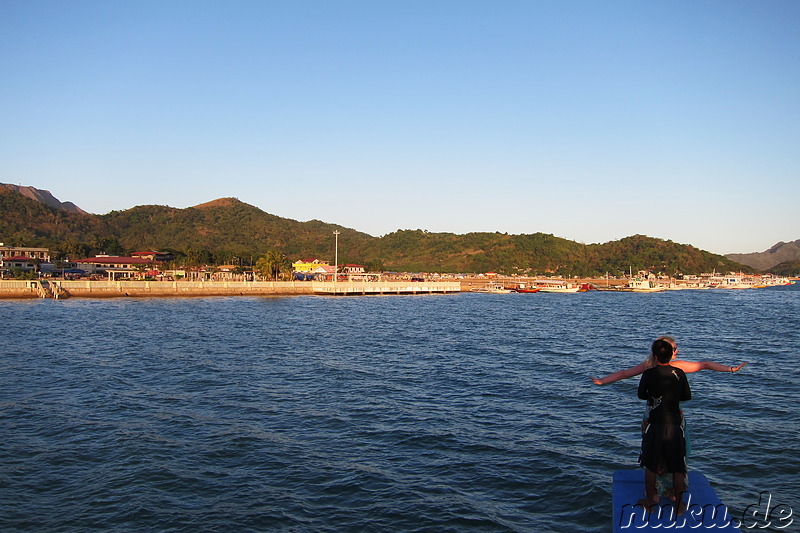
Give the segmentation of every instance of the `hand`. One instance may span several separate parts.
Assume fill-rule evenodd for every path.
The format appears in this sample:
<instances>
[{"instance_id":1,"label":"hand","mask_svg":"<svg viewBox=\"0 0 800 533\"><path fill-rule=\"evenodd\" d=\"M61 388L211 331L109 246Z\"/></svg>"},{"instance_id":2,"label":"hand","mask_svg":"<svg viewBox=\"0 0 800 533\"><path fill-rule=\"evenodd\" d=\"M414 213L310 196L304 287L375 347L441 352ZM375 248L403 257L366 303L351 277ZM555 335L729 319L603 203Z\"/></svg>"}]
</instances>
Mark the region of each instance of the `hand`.
<instances>
[{"instance_id":1,"label":"hand","mask_svg":"<svg viewBox=\"0 0 800 533\"><path fill-rule=\"evenodd\" d=\"M742 368L748 364L748 362L743 362L737 366L731 367L731 372L737 372L742 369Z\"/></svg>"},{"instance_id":2,"label":"hand","mask_svg":"<svg viewBox=\"0 0 800 533\"><path fill-rule=\"evenodd\" d=\"M604 384L599 378L591 377L590 379L597 385L602 385Z\"/></svg>"}]
</instances>

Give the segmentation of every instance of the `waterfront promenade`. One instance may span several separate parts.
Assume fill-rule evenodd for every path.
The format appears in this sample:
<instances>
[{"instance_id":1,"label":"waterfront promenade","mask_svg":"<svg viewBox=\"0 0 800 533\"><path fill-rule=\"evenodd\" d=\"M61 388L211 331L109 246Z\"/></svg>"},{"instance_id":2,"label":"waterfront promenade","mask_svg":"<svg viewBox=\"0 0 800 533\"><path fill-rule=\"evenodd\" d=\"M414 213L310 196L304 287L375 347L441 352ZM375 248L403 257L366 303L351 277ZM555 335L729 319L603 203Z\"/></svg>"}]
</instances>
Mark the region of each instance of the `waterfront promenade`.
<instances>
[{"instance_id":1,"label":"waterfront promenade","mask_svg":"<svg viewBox=\"0 0 800 533\"><path fill-rule=\"evenodd\" d=\"M452 293L461 291L461 284L457 282L419 282L403 281L381 282L335 282L267 281L242 282L224 281L106 281L70 280L0 280L0 298L49 298L60 299L74 297L105 298L122 297L265 296L306 295L317 294L324 295L419 294Z\"/></svg>"},{"instance_id":2,"label":"waterfront promenade","mask_svg":"<svg viewBox=\"0 0 800 533\"><path fill-rule=\"evenodd\" d=\"M355 295L442 294L479 290L491 284L514 289L534 285L537 280L532 278L510 277L498 277L490 279L480 276L443 280L342 281L336 282L298 281L160 281L129 280L105 281L43 279L39 280L0 280L0 299L51 298L58 299L74 297L102 298L125 297L176 297L325 295L334 296ZM612 279L583 278L562 280L574 287L586 286L590 289L618 291L638 291L629 286L629 280L624 278ZM707 285L701 286L695 281L684 282L672 280L640 292L705 288L711 288ZM755 288L778 284L788 284L788 279L786 283L767 282L742 285L718 285L719 288Z\"/></svg>"}]
</instances>

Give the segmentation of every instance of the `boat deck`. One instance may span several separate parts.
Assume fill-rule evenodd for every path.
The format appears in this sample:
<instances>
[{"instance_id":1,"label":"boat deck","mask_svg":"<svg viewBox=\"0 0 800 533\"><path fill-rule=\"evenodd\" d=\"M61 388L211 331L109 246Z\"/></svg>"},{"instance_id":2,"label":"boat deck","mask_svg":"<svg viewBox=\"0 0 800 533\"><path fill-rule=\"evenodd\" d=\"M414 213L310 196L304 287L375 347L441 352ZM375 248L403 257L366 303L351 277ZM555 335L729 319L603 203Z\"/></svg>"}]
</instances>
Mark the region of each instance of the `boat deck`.
<instances>
[{"instance_id":1,"label":"boat deck","mask_svg":"<svg viewBox=\"0 0 800 533\"><path fill-rule=\"evenodd\" d=\"M675 516L673 503L663 496L660 503L651 513L646 513L642 507L636 505L640 498L644 498L644 469L614 471L613 480L613 532L618 533L629 531L697 531L740 532L737 521L728 511L727 507L721 502L703 474L696 471L689 471L688 495L684 500L687 504L687 510L682 516Z\"/></svg>"}]
</instances>

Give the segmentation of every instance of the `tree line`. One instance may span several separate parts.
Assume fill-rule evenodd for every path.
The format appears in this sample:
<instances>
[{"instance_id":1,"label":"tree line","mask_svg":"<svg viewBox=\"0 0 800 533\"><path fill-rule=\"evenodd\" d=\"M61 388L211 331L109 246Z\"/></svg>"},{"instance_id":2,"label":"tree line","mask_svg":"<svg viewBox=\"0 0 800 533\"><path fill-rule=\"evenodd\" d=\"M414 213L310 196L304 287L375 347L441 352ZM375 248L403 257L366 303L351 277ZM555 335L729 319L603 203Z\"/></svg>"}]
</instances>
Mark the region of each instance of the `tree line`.
<instances>
[{"instance_id":1,"label":"tree line","mask_svg":"<svg viewBox=\"0 0 800 533\"><path fill-rule=\"evenodd\" d=\"M496 232L477 232L464 234L434 233L423 230L401 230L379 237L316 220L301 222L275 216L235 199L223 199L196 207L181 209L164 206L140 206L103 215L72 213L52 208L14 192L0 188L0 241L10 245L48 247L60 259L78 259L99 254L124 255L137 251L163 251L173 254L175 264L188 267L228 264L250 269L269 254L271 264L277 264L276 254L281 254L289 261L318 258L332 262L335 254L333 231L339 231L339 262L361 264L373 271L447 272L476 273L494 271L503 274L586 276L625 275L630 271L647 270L668 275L697 274L704 272L754 271L724 257L687 245L640 235L602 244L584 244L543 233L512 235Z\"/></svg>"}]
</instances>

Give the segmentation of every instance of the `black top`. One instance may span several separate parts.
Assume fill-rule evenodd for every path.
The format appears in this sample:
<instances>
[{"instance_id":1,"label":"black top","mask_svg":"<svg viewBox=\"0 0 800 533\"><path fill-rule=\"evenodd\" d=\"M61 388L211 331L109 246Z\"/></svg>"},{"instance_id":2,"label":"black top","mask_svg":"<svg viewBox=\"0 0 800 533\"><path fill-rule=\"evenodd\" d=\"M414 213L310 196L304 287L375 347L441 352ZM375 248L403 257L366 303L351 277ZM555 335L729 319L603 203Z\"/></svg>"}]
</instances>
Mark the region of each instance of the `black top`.
<instances>
[{"instance_id":1,"label":"black top","mask_svg":"<svg viewBox=\"0 0 800 533\"><path fill-rule=\"evenodd\" d=\"M679 402L691 400L691 392L688 381L683 370L669 365L658 365L645 371L642 375L638 389L638 398L648 401L649 419L651 424L680 424L681 415Z\"/></svg>"}]
</instances>

